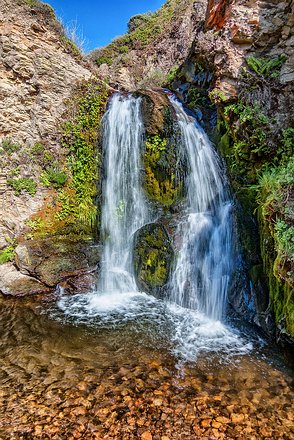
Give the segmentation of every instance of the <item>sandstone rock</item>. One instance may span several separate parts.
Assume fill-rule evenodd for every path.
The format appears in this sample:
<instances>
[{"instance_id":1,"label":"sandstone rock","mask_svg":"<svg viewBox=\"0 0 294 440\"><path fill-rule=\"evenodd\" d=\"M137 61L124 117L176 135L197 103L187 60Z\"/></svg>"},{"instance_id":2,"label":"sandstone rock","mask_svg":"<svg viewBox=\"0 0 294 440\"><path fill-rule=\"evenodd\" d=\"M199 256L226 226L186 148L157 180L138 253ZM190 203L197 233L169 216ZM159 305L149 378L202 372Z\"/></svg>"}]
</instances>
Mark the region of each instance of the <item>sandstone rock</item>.
<instances>
[{"instance_id":1,"label":"sandstone rock","mask_svg":"<svg viewBox=\"0 0 294 440\"><path fill-rule=\"evenodd\" d=\"M10 263L0 265L0 291L3 295L8 296L21 296L38 294L49 293L53 291L49 287L32 277L25 275L21 273Z\"/></svg>"}]
</instances>

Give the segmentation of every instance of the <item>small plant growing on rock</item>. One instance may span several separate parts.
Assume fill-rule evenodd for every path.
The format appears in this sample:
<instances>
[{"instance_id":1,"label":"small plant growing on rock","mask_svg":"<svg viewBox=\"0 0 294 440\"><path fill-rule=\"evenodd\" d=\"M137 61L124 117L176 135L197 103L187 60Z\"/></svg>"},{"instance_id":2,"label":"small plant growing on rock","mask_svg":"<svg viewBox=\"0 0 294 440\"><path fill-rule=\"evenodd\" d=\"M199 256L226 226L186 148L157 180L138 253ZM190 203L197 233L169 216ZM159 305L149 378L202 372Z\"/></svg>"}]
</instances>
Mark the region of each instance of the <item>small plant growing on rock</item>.
<instances>
[{"instance_id":1,"label":"small plant growing on rock","mask_svg":"<svg viewBox=\"0 0 294 440\"><path fill-rule=\"evenodd\" d=\"M13 260L14 256L14 247L12 246L8 246L2 250L0 250L0 264L3 264Z\"/></svg>"},{"instance_id":2,"label":"small plant growing on rock","mask_svg":"<svg viewBox=\"0 0 294 440\"><path fill-rule=\"evenodd\" d=\"M24 177L25 178L13 179L8 179L6 183L14 189L16 195L19 196L23 190L24 191L25 191L32 196L36 195L37 189L37 185L35 181L34 183L34 180L30 178Z\"/></svg>"},{"instance_id":3,"label":"small plant growing on rock","mask_svg":"<svg viewBox=\"0 0 294 440\"><path fill-rule=\"evenodd\" d=\"M7 153L9 155L20 150L21 149L21 145L18 143L14 142L10 139L7 139L3 140L0 147L0 151Z\"/></svg>"},{"instance_id":4,"label":"small plant growing on rock","mask_svg":"<svg viewBox=\"0 0 294 440\"><path fill-rule=\"evenodd\" d=\"M267 78L277 78L279 71L286 60L288 58L283 54L278 57L273 59L271 58L264 58L266 57L257 58L253 56L248 57L246 61L250 69L258 75Z\"/></svg>"},{"instance_id":5,"label":"small plant growing on rock","mask_svg":"<svg viewBox=\"0 0 294 440\"><path fill-rule=\"evenodd\" d=\"M55 164L46 168L41 177L41 181L44 186L49 187L51 186L55 188L60 188L64 186L67 181L67 175L65 171L61 170L57 162Z\"/></svg>"},{"instance_id":6,"label":"small plant growing on rock","mask_svg":"<svg viewBox=\"0 0 294 440\"><path fill-rule=\"evenodd\" d=\"M110 66L111 66L113 62L111 58L106 56L101 56L96 59L96 64L99 66L103 65L101 64L106 64Z\"/></svg>"}]
</instances>

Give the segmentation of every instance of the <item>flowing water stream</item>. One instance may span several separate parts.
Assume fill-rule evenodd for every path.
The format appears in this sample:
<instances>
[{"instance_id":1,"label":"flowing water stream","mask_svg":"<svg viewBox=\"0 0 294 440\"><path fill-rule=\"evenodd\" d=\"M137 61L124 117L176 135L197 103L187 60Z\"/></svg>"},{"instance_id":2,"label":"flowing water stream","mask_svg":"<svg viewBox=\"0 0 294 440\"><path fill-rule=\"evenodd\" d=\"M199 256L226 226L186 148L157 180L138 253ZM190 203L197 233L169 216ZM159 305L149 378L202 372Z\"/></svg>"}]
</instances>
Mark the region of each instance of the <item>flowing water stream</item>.
<instances>
[{"instance_id":1,"label":"flowing water stream","mask_svg":"<svg viewBox=\"0 0 294 440\"><path fill-rule=\"evenodd\" d=\"M233 269L233 259L234 233L231 214L232 206L226 180L217 155L212 146L207 136L191 117L186 114L181 104L175 99L171 98L171 103L176 111L178 123L180 127L182 140L181 145L184 150L183 154L188 157L189 171L186 183L187 191L187 204L183 221L179 221L178 234L182 236L182 244L170 285L171 292L170 296L171 300L182 306L202 311L205 315L214 320L220 320L224 318L228 288Z\"/></svg>"},{"instance_id":2,"label":"flowing water stream","mask_svg":"<svg viewBox=\"0 0 294 440\"><path fill-rule=\"evenodd\" d=\"M114 95L104 119L105 180L103 188L102 233L105 243L103 252L100 282L97 291L69 296L60 291L55 298L6 300L0 298L1 317L0 362L0 439L145 439L161 440L194 439L293 439L293 408L294 394L291 385L292 379L279 354L268 347L254 332L242 333L225 321L226 298L234 262L234 238L232 224L232 204L220 161L203 131L173 97L171 102L176 112L181 134L180 147L188 162L186 185L187 198L176 234L182 238L170 283L170 296L164 301L139 291L136 285L132 262L132 246L134 233L143 225L156 220L157 213L152 210L142 191L141 176L142 170L141 157L144 140L140 98Z\"/></svg>"}]
</instances>

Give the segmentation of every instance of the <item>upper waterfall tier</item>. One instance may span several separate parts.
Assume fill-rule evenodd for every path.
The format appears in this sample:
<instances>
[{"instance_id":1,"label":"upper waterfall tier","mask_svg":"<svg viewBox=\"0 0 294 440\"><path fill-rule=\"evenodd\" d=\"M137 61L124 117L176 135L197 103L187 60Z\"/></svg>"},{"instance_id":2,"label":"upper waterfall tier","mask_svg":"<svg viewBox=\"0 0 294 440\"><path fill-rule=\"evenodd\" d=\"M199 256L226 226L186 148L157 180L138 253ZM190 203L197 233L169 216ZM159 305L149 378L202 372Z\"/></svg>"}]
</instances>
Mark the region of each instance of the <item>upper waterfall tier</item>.
<instances>
[{"instance_id":1,"label":"upper waterfall tier","mask_svg":"<svg viewBox=\"0 0 294 440\"><path fill-rule=\"evenodd\" d=\"M104 197L102 209L102 230L105 240L102 263L101 290L105 292L118 292L137 291L136 284L134 280L132 262L133 234L143 225L147 223L150 219L140 180L141 157L144 129L141 114L141 100L137 98L115 94L111 100L109 108L104 118L104 128L105 178L103 191Z\"/></svg>"}]
</instances>

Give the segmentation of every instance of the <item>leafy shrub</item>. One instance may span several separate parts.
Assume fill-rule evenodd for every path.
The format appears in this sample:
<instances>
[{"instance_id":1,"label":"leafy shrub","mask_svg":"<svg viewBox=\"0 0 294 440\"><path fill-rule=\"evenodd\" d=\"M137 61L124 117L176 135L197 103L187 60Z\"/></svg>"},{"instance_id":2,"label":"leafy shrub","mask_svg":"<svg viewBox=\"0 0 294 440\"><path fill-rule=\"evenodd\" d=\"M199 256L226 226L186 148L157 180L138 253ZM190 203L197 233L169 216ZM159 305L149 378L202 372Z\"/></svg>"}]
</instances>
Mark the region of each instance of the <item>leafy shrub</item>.
<instances>
[{"instance_id":1,"label":"leafy shrub","mask_svg":"<svg viewBox=\"0 0 294 440\"><path fill-rule=\"evenodd\" d=\"M111 58L106 56L101 56L96 59L96 64L99 66L103 65L101 64L106 64L110 66L111 66L113 62Z\"/></svg>"},{"instance_id":2,"label":"leafy shrub","mask_svg":"<svg viewBox=\"0 0 294 440\"><path fill-rule=\"evenodd\" d=\"M7 180L7 184L13 188L16 194L16 195L20 195L22 191L25 191L32 196L36 195L37 189L37 185L34 181L33 179L24 177L25 178L13 179L9 179Z\"/></svg>"},{"instance_id":3,"label":"leafy shrub","mask_svg":"<svg viewBox=\"0 0 294 440\"><path fill-rule=\"evenodd\" d=\"M0 264L3 264L13 260L14 256L14 247L12 246L8 246L2 250L0 250Z\"/></svg>"},{"instance_id":4,"label":"leafy shrub","mask_svg":"<svg viewBox=\"0 0 294 440\"><path fill-rule=\"evenodd\" d=\"M35 156L39 156L43 154L45 149L42 143L35 143L31 148L30 153L31 151L31 154Z\"/></svg>"},{"instance_id":5,"label":"leafy shrub","mask_svg":"<svg viewBox=\"0 0 294 440\"><path fill-rule=\"evenodd\" d=\"M129 52L129 47L126 45L122 45L124 46L120 46L119 49L119 53L124 54Z\"/></svg>"},{"instance_id":6,"label":"leafy shrub","mask_svg":"<svg viewBox=\"0 0 294 440\"><path fill-rule=\"evenodd\" d=\"M53 186L55 188L60 188L64 186L68 179L67 175L65 171L61 170L57 162L55 164L46 168L41 177L41 181L43 185L49 187L49 186Z\"/></svg>"}]
</instances>

